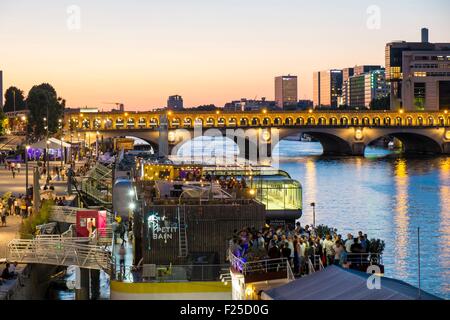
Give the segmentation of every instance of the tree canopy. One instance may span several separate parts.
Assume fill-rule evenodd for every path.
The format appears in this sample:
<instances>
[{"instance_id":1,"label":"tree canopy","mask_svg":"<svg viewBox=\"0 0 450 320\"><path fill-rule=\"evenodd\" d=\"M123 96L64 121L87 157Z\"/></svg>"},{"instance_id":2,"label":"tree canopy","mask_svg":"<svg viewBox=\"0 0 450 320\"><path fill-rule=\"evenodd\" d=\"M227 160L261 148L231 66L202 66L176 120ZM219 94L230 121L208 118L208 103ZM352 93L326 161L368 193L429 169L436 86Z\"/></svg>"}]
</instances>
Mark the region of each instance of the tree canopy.
<instances>
[{"instance_id":1,"label":"tree canopy","mask_svg":"<svg viewBox=\"0 0 450 320\"><path fill-rule=\"evenodd\" d=\"M48 121L48 131L50 135L57 132L59 123L58 121L63 119L65 104L65 100L57 96L56 90L48 83L44 83L36 86L33 86L29 92L26 102L29 110L29 120L28 124L30 133L37 139L41 138L46 135L47 131L45 127L47 126L45 119Z\"/></svg>"},{"instance_id":2,"label":"tree canopy","mask_svg":"<svg viewBox=\"0 0 450 320\"><path fill-rule=\"evenodd\" d=\"M4 135L5 133L5 129L7 125L7 121L8 121L4 114L2 110L0 110L0 136Z\"/></svg>"},{"instance_id":3,"label":"tree canopy","mask_svg":"<svg viewBox=\"0 0 450 320\"><path fill-rule=\"evenodd\" d=\"M16 87L12 86L5 91L5 101L3 109L4 112L8 112L19 111L26 109L26 104L24 96L23 91Z\"/></svg>"},{"instance_id":4,"label":"tree canopy","mask_svg":"<svg viewBox=\"0 0 450 320\"><path fill-rule=\"evenodd\" d=\"M390 108L390 95L385 96L387 97L382 97L377 99L373 99L370 104L370 109L375 110L389 110Z\"/></svg>"}]
</instances>

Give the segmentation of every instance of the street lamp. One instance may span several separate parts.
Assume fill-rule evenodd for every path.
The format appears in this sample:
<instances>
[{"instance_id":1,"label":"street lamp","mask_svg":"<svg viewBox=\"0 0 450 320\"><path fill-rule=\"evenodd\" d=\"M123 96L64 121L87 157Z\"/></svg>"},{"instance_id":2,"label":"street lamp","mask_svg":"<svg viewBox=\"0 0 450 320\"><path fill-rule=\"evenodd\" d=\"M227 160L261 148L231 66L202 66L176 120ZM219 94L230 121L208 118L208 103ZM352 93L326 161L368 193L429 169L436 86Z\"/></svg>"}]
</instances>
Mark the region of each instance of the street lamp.
<instances>
[{"instance_id":1,"label":"street lamp","mask_svg":"<svg viewBox=\"0 0 450 320\"><path fill-rule=\"evenodd\" d=\"M310 204L313 209L313 224L314 228L316 226L315 219L315 202L313 202Z\"/></svg>"},{"instance_id":2,"label":"street lamp","mask_svg":"<svg viewBox=\"0 0 450 320\"><path fill-rule=\"evenodd\" d=\"M63 145L64 137L61 137L61 153L60 157L61 165L61 170L63 167L63 153L64 155Z\"/></svg>"},{"instance_id":3,"label":"street lamp","mask_svg":"<svg viewBox=\"0 0 450 320\"><path fill-rule=\"evenodd\" d=\"M51 179L50 172L49 160L50 160L49 156L50 144L50 140L47 140L47 153L46 151L47 155L47 185Z\"/></svg>"},{"instance_id":4,"label":"street lamp","mask_svg":"<svg viewBox=\"0 0 450 320\"><path fill-rule=\"evenodd\" d=\"M29 181L28 172L28 152L30 148L30 147L28 144L25 149L25 164L26 182L26 190L25 195L28 196Z\"/></svg>"}]
</instances>

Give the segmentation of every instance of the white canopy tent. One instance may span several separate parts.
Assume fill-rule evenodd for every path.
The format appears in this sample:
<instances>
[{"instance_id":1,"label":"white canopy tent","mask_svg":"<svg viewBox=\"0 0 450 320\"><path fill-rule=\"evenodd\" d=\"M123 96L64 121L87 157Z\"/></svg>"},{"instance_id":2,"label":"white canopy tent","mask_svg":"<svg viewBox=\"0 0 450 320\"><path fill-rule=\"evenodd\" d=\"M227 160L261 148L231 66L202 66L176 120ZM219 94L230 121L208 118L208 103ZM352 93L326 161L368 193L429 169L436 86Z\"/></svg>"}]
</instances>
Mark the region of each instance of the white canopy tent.
<instances>
[{"instance_id":1,"label":"white canopy tent","mask_svg":"<svg viewBox=\"0 0 450 320\"><path fill-rule=\"evenodd\" d=\"M36 149L46 149L48 146L48 148L53 149L61 149L61 145L64 148L70 148L71 146L71 144L65 142L55 138L50 138L48 139L49 143L47 147L47 141L48 140L42 140L35 143L30 146L31 148Z\"/></svg>"}]
</instances>

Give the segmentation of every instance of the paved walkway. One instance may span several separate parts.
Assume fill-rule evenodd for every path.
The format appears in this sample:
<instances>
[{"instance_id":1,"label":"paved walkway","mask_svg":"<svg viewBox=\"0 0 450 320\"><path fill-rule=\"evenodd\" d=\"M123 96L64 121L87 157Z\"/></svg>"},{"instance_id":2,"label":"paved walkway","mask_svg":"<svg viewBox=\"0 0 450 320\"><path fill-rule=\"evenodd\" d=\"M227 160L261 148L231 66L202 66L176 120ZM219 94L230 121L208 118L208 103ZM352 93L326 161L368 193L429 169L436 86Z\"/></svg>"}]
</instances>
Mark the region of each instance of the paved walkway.
<instances>
[{"instance_id":1,"label":"paved walkway","mask_svg":"<svg viewBox=\"0 0 450 320\"><path fill-rule=\"evenodd\" d=\"M6 256L7 246L8 242L13 239L19 237L18 234L19 228L22 220L20 216L7 216L6 225L6 227L0 227L0 262L3 262L3 260Z\"/></svg>"}]
</instances>

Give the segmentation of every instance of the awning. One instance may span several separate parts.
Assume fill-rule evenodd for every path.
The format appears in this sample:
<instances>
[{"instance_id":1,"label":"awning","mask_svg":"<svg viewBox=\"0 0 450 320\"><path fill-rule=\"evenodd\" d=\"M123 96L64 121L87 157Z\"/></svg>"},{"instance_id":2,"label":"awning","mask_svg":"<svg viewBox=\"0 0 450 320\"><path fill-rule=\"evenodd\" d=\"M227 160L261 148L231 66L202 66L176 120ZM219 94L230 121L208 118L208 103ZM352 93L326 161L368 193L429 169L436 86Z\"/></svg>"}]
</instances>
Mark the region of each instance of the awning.
<instances>
[{"instance_id":1,"label":"awning","mask_svg":"<svg viewBox=\"0 0 450 320\"><path fill-rule=\"evenodd\" d=\"M51 149L61 149L61 143L64 148L70 148L71 146L70 144L55 138L48 138L49 142L50 142L48 146ZM30 145L31 148L36 149L46 149L47 147L47 140L42 140Z\"/></svg>"},{"instance_id":2,"label":"awning","mask_svg":"<svg viewBox=\"0 0 450 320\"><path fill-rule=\"evenodd\" d=\"M279 286L263 292L261 296L263 300L412 300L419 299L419 289L402 281L381 276L380 289L369 289L367 283L368 278L370 275L362 272L346 269L336 266L329 266L323 270L293 281L285 285ZM427 300L441 299L422 290L420 292L420 299Z\"/></svg>"}]
</instances>

